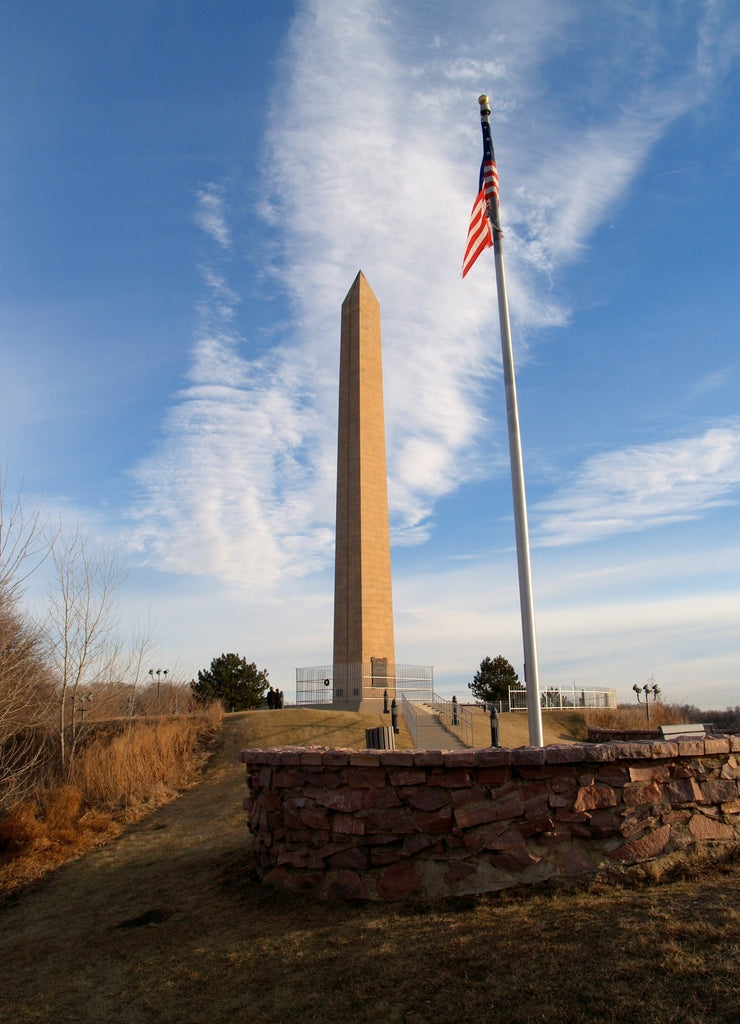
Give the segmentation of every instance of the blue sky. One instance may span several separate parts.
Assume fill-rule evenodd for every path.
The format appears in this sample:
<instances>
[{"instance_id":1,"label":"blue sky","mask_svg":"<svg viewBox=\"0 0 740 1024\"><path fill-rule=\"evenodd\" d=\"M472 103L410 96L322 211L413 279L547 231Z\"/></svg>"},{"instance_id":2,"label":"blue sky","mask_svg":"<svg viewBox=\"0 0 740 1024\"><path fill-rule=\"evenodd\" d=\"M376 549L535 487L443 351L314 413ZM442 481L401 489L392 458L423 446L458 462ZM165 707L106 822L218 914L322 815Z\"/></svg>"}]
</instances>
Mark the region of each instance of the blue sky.
<instances>
[{"instance_id":1,"label":"blue sky","mask_svg":"<svg viewBox=\"0 0 740 1024\"><path fill-rule=\"evenodd\" d=\"M381 302L397 660L434 666L439 692L462 694L483 657L504 654L521 673L522 649L493 256L486 252L463 282L459 273L481 156L477 95L491 95L528 497L541 684L613 685L622 699L652 675L669 699L713 707L740 704L740 355L738 351L740 11L734 1L524 0L434 0L108 1L10 0L0 22L3 139L0 160L0 462L29 501L42 500L45 514L125 549L133 567L121 596L124 623L152 617L163 667L187 680L224 650L255 660L291 696L297 666L326 664L331 656L339 306L360 268Z\"/></svg>"}]
</instances>

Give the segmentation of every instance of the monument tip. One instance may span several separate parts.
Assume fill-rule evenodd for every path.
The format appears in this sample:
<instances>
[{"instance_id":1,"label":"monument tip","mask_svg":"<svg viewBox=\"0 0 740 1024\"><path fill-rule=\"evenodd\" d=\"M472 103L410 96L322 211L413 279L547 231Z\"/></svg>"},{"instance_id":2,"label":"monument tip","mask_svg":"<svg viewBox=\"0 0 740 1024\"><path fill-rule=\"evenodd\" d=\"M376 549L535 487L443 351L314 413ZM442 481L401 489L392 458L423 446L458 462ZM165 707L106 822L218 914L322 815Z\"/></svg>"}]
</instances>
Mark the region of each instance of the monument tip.
<instances>
[{"instance_id":1,"label":"monument tip","mask_svg":"<svg viewBox=\"0 0 740 1024\"><path fill-rule=\"evenodd\" d=\"M489 97L485 94L479 95L478 101L481 108L481 114L490 114L491 112L490 108Z\"/></svg>"}]
</instances>

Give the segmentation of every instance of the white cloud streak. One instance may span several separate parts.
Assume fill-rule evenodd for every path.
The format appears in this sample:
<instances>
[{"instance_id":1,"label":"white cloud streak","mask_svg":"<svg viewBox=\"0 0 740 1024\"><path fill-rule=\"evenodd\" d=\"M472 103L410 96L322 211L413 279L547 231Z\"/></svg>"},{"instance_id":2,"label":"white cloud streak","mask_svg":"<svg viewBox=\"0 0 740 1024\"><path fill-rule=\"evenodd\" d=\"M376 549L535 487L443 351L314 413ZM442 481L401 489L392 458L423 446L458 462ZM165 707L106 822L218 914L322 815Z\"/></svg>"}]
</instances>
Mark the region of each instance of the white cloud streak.
<instances>
[{"instance_id":1,"label":"white cloud streak","mask_svg":"<svg viewBox=\"0 0 740 1024\"><path fill-rule=\"evenodd\" d=\"M214 183L210 183L204 188L196 192L197 205L193 217L195 224L204 231L223 249L228 249L231 245L231 237L226 221L223 193L220 187Z\"/></svg>"},{"instance_id":2,"label":"white cloud streak","mask_svg":"<svg viewBox=\"0 0 740 1024\"><path fill-rule=\"evenodd\" d=\"M487 428L483 394L499 360L489 325L495 322L495 289L482 265L462 283L459 265L481 157L474 96L484 87L492 94L506 236L510 299L519 339L540 326L566 323L569 314L552 292L553 269L579 257L592 232L624 197L654 144L674 119L706 99L706 55L721 29L709 19L688 27L702 39L699 58L695 47L661 59L665 12L651 22L642 16L642 5L558 3L445 4L397 7L382 0L305 0L291 26L274 92L261 213L271 233L273 258L267 271L288 295L294 330L288 343L255 360L233 326L237 298L221 273L205 268L206 294L188 382L169 413L162 448L137 469L136 546L161 568L266 584L325 565L331 559L339 306L358 269L364 270L383 311L385 393L392 525L395 543L427 540L435 503L461 483L487 474L496 455L481 456L480 440ZM626 479L636 455L590 463L576 481L581 512L561 498L548 508L544 532L551 538L579 540L578 527L594 528L598 489L624 495L624 512L613 519L615 531L649 520ZM211 183L198 193L195 220L223 254L234 251L225 192ZM676 480L663 490L682 497L684 514L695 514L701 503L719 499L703 477L680 479L679 451L674 452ZM579 85L577 98L546 92L546 67L565 60ZM600 61L567 49L574 22L605 51ZM657 464L644 453L645 473Z\"/></svg>"},{"instance_id":3,"label":"white cloud streak","mask_svg":"<svg viewBox=\"0 0 740 1024\"><path fill-rule=\"evenodd\" d=\"M540 544L571 544L695 518L707 509L721 505L740 502L740 424L739 420L722 426L713 427L700 436L641 446L592 457L554 498L541 504L536 511L540 522L538 533Z\"/></svg>"}]
</instances>

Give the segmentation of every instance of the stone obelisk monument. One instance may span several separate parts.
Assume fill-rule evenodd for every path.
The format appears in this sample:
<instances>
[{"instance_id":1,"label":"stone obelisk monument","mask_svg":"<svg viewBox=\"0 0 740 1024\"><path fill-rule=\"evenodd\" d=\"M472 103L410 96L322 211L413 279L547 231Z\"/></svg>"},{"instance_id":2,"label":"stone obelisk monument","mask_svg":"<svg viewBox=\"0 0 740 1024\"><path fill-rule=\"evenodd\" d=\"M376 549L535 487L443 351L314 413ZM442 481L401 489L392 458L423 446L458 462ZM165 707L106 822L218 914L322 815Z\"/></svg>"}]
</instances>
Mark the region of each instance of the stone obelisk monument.
<instances>
[{"instance_id":1,"label":"stone obelisk monument","mask_svg":"<svg viewBox=\"0 0 740 1024\"><path fill-rule=\"evenodd\" d=\"M333 670L334 700L340 702L382 697L384 688L392 698L395 693L395 663L381 353L380 307L363 274L359 272L342 305L339 398Z\"/></svg>"}]
</instances>

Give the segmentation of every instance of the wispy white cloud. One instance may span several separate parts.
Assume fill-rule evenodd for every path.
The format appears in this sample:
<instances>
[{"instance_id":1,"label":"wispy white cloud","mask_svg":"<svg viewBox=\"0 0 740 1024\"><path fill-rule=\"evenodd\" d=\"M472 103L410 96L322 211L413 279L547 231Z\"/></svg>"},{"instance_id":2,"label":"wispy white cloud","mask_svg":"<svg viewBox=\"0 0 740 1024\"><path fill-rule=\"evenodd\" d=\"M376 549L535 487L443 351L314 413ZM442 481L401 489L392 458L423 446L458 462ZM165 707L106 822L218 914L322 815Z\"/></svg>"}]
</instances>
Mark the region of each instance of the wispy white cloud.
<instances>
[{"instance_id":1,"label":"wispy white cloud","mask_svg":"<svg viewBox=\"0 0 740 1024\"><path fill-rule=\"evenodd\" d=\"M400 9L381 0L305 0L290 27L275 87L266 144L265 193L259 210L272 236L267 271L287 294L294 320L288 342L256 360L233 326L237 297L221 273L205 268L206 294L187 387L174 399L161 449L138 468L137 545L162 567L271 584L287 574L307 573L331 560L339 305L360 268L381 302L391 511L395 542L420 543L429 536L435 503L462 483L486 475L500 454L482 456L480 441L490 430L483 396L498 364L492 268L480 266L462 283L459 266L481 155L474 99L482 88L495 92L495 125L505 219L510 298L520 351L529 331L567 321L569 315L553 288L555 269L580 256L594 230L624 197L652 147L674 120L708 95L697 84L697 23L688 27L695 44L662 60L661 17L644 19L640 3L600 5L597 17L591 4L512 2L493 5L425 3L423 20L413 4ZM588 505L603 463L596 461L576 483L584 499L579 514L561 497L547 508L546 536L573 540L599 516ZM236 232L223 188L211 183L198 193L195 220L223 252ZM614 531L648 519L612 462L609 493L624 494L624 512L612 518ZM579 97L545 91L546 69L566 59ZM602 62L568 50L574 21L606 51ZM688 515L703 503L701 477L672 485ZM716 27L702 23L704 54ZM639 67L634 86L625 69ZM589 102L597 82L600 102Z\"/></svg>"},{"instance_id":2,"label":"wispy white cloud","mask_svg":"<svg viewBox=\"0 0 740 1024\"><path fill-rule=\"evenodd\" d=\"M226 222L223 191L220 186L210 183L196 192L197 203L193 218L195 223L224 249L228 249L231 245L230 233Z\"/></svg>"},{"instance_id":3,"label":"wispy white cloud","mask_svg":"<svg viewBox=\"0 0 740 1024\"><path fill-rule=\"evenodd\" d=\"M740 502L740 420L708 430L700 436L636 447L595 456L551 500L541 503L537 510L539 542L547 544L571 544L695 518L717 505Z\"/></svg>"}]
</instances>

